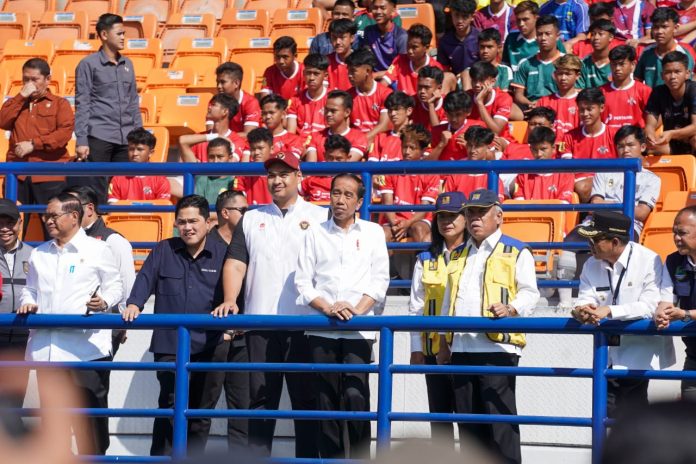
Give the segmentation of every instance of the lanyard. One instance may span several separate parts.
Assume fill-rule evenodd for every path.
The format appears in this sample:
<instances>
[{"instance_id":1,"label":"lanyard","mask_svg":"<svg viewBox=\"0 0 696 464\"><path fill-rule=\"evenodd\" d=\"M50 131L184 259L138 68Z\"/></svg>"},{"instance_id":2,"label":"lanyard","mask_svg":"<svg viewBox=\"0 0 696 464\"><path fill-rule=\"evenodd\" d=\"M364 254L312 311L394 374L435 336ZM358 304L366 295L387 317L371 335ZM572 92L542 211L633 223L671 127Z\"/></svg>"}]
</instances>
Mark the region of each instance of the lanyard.
<instances>
[{"instance_id":1,"label":"lanyard","mask_svg":"<svg viewBox=\"0 0 696 464\"><path fill-rule=\"evenodd\" d=\"M609 282L610 289L612 294L612 305L616 305L618 300L621 288L621 285L627 269L629 265L632 254L633 248L631 243L627 261L625 266L622 270L618 278L616 290L614 290L611 272L607 269L607 274Z\"/></svg>"}]
</instances>

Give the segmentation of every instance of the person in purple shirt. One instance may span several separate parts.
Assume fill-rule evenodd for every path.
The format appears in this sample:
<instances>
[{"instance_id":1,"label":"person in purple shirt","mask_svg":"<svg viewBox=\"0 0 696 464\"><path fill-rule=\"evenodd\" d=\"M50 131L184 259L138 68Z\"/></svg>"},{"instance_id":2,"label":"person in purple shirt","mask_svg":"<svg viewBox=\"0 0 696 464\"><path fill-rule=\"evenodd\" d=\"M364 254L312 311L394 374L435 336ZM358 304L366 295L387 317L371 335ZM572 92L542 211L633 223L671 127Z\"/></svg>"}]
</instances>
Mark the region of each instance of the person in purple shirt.
<instances>
[{"instance_id":1,"label":"person in purple shirt","mask_svg":"<svg viewBox=\"0 0 696 464\"><path fill-rule=\"evenodd\" d=\"M476 10L476 0L452 0L449 5L452 27L449 31L445 33L439 41L438 46L437 60L444 66L450 68L452 72L458 75L464 70L468 68L479 59L478 50L478 40L479 30L472 25L474 14Z\"/></svg>"},{"instance_id":2,"label":"person in purple shirt","mask_svg":"<svg viewBox=\"0 0 696 464\"><path fill-rule=\"evenodd\" d=\"M359 42L359 48L366 47L372 51L377 59L378 65L375 69L375 78L378 79L382 77L393 61L400 54L405 54L407 47L407 32L402 28L393 23L393 19L396 7L395 0L374 0L370 6L370 12L376 23L365 28L364 33Z\"/></svg>"}]
</instances>

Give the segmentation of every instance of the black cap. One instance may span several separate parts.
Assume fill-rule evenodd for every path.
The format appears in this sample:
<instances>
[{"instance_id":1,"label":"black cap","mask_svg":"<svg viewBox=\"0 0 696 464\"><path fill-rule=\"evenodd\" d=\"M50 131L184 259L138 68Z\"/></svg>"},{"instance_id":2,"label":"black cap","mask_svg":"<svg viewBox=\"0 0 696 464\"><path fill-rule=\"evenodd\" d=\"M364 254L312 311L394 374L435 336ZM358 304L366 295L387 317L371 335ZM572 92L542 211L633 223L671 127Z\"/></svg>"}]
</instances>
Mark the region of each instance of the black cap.
<instances>
[{"instance_id":1,"label":"black cap","mask_svg":"<svg viewBox=\"0 0 696 464\"><path fill-rule=\"evenodd\" d=\"M466 201L466 196L461 192L456 191L452 192L445 192L439 195L437 198L435 206L435 212L443 212L458 213L465 207Z\"/></svg>"},{"instance_id":2,"label":"black cap","mask_svg":"<svg viewBox=\"0 0 696 464\"><path fill-rule=\"evenodd\" d=\"M7 216L15 220L19 220L20 214L18 208L14 202L7 199L0 199L0 216Z\"/></svg>"},{"instance_id":3,"label":"black cap","mask_svg":"<svg viewBox=\"0 0 696 464\"><path fill-rule=\"evenodd\" d=\"M589 224L578 228L578 232L582 237L591 238L604 234L613 234L617 235L628 236L632 222L629 217L621 213L610 211L598 211L593 213L592 217Z\"/></svg>"},{"instance_id":4,"label":"black cap","mask_svg":"<svg viewBox=\"0 0 696 464\"><path fill-rule=\"evenodd\" d=\"M496 205L500 205L500 201L497 193L491 190L485 189L479 189L472 192L469 198L466 203L466 208L473 207L490 207Z\"/></svg>"}]
</instances>

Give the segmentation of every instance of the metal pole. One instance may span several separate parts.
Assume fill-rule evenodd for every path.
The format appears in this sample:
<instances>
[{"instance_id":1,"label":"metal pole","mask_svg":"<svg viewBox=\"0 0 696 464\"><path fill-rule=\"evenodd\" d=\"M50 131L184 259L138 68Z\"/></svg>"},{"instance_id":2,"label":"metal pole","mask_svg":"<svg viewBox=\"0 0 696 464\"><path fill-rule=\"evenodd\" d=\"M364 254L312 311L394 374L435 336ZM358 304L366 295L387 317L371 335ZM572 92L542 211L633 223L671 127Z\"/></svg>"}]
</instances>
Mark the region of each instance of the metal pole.
<instances>
[{"instance_id":1,"label":"metal pole","mask_svg":"<svg viewBox=\"0 0 696 464\"><path fill-rule=\"evenodd\" d=\"M183 192L185 196L193 194L195 189L195 178L193 174L189 172L183 174L184 179Z\"/></svg>"},{"instance_id":2,"label":"metal pole","mask_svg":"<svg viewBox=\"0 0 696 464\"><path fill-rule=\"evenodd\" d=\"M623 208L624 214L633 220L634 218L636 183L636 173L628 170L624 172ZM629 238L633 240L634 230L632 226L629 230Z\"/></svg>"},{"instance_id":3,"label":"metal pole","mask_svg":"<svg viewBox=\"0 0 696 464\"><path fill-rule=\"evenodd\" d=\"M172 456L174 460L185 459L187 452L187 422L186 411L188 407L189 393L189 379L188 364L190 360L190 333L188 328L180 326L177 329L178 336L175 377L175 395L174 406L173 429Z\"/></svg>"},{"instance_id":4,"label":"metal pole","mask_svg":"<svg viewBox=\"0 0 696 464\"><path fill-rule=\"evenodd\" d=\"M17 201L18 180L16 174L8 173L5 179L5 198L12 201Z\"/></svg>"},{"instance_id":5,"label":"metal pole","mask_svg":"<svg viewBox=\"0 0 696 464\"><path fill-rule=\"evenodd\" d=\"M499 187L499 175L497 171L491 170L490 170L487 175L487 179L488 189L498 193Z\"/></svg>"},{"instance_id":6,"label":"metal pole","mask_svg":"<svg viewBox=\"0 0 696 464\"><path fill-rule=\"evenodd\" d=\"M365 193L362 206L360 208L360 218L367 221L370 221L370 209L372 198L372 174L369 172L362 172L361 175L365 188Z\"/></svg>"},{"instance_id":7,"label":"metal pole","mask_svg":"<svg viewBox=\"0 0 696 464\"><path fill-rule=\"evenodd\" d=\"M608 352L607 335L601 331L594 334L594 346L592 386L592 464L600 464L603 446L606 436L606 430L605 421L607 414L607 379L605 373L608 366Z\"/></svg>"},{"instance_id":8,"label":"metal pole","mask_svg":"<svg viewBox=\"0 0 696 464\"><path fill-rule=\"evenodd\" d=\"M390 447L391 435L391 424L390 415L392 407L392 390L393 380L391 370L391 366L393 362L393 351L394 335L392 329L387 327L380 328L379 353L379 364L377 420L377 445L378 453L388 451Z\"/></svg>"}]
</instances>

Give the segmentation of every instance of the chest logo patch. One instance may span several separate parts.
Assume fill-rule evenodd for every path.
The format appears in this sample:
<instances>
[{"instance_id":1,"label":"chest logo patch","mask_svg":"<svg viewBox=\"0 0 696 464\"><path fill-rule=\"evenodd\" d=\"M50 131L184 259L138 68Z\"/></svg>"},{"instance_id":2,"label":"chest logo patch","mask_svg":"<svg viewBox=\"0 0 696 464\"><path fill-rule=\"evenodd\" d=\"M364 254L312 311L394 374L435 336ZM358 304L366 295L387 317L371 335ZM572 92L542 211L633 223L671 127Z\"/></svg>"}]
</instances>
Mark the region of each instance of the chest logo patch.
<instances>
[{"instance_id":1,"label":"chest logo patch","mask_svg":"<svg viewBox=\"0 0 696 464\"><path fill-rule=\"evenodd\" d=\"M301 221L299 224L299 225L302 230L306 230L309 228L310 224L308 221Z\"/></svg>"}]
</instances>

